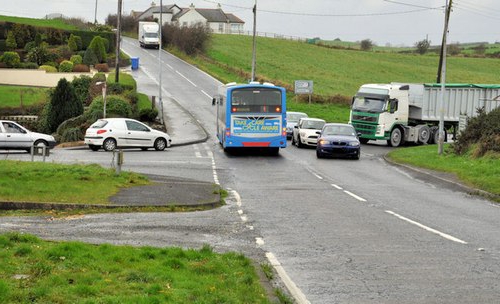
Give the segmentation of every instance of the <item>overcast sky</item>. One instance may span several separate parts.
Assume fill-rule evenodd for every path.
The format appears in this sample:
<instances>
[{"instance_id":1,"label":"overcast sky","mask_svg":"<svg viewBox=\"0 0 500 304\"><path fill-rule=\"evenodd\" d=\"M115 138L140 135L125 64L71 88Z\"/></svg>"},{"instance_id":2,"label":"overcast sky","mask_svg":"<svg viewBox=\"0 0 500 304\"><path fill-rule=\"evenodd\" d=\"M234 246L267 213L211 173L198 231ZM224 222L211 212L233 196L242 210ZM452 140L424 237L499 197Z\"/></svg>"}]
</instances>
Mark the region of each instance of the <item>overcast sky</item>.
<instances>
[{"instance_id":1,"label":"overcast sky","mask_svg":"<svg viewBox=\"0 0 500 304\"><path fill-rule=\"evenodd\" d=\"M427 37L434 44L440 44L444 26L444 7L447 0L288 0L257 0L257 31L307 38L318 37L329 40L339 38L344 41L359 41L365 39L370 39L380 46L390 44L394 46L404 45L411 46ZM500 7L497 0L454 0L450 20L448 41L461 43L483 41L492 43L500 41ZM61 13L70 17L79 17L89 21L94 21L96 0L0 0L0 14L18 16L40 18L52 13ZM245 21L245 30L251 31L253 26L252 8L256 0L181 0L171 1L163 0L163 5L176 4L181 7L187 7L192 3L198 8L215 8L219 2L225 12L232 13ZM101 24L108 14L117 14L118 0L97 0L97 19ZM123 0L123 14L129 14L131 10L144 11L151 5L152 0ZM161 1L155 0L158 6Z\"/></svg>"}]
</instances>

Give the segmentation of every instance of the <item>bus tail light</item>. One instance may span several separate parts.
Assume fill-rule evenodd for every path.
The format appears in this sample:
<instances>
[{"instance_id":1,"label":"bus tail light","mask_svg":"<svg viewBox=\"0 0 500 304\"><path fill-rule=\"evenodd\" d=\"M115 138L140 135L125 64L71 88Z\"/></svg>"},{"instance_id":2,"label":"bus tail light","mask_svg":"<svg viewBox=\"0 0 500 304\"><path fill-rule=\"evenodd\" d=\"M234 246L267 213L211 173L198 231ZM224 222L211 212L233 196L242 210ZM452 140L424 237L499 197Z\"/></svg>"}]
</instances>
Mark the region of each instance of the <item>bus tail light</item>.
<instances>
[{"instance_id":1,"label":"bus tail light","mask_svg":"<svg viewBox=\"0 0 500 304\"><path fill-rule=\"evenodd\" d=\"M230 129L228 128L227 127L225 133L226 137L229 137L230 135Z\"/></svg>"},{"instance_id":2,"label":"bus tail light","mask_svg":"<svg viewBox=\"0 0 500 304\"><path fill-rule=\"evenodd\" d=\"M286 127L283 127L282 130L282 136L287 136Z\"/></svg>"},{"instance_id":3,"label":"bus tail light","mask_svg":"<svg viewBox=\"0 0 500 304\"><path fill-rule=\"evenodd\" d=\"M237 108L236 107L232 107L232 112L237 112Z\"/></svg>"},{"instance_id":4,"label":"bus tail light","mask_svg":"<svg viewBox=\"0 0 500 304\"><path fill-rule=\"evenodd\" d=\"M280 107L276 107L275 111L278 113L282 112L281 111L281 108Z\"/></svg>"}]
</instances>

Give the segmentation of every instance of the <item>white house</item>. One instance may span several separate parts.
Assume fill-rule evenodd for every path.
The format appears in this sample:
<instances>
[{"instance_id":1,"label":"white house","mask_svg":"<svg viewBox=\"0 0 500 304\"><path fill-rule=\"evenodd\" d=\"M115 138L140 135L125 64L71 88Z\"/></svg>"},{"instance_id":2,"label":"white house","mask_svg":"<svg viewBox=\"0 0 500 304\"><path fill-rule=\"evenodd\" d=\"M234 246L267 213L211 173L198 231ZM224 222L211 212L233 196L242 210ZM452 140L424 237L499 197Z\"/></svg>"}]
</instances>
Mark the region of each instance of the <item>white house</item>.
<instances>
[{"instance_id":1,"label":"white house","mask_svg":"<svg viewBox=\"0 0 500 304\"><path fill-rule=\"evenodd\" d=\"M151 7L139 14L135 12L131 13L138 15L137 20L154 19L159 20L160 14L162 12L162 19L163 23L176 23L182 26L191 26L198 23L201 23L205 25L215 33L235 33L243 31L244 21L232 14L223 12L219 3L216 9L200 9L191 4L189 8L181 8L175 4L169 5L165 5L161 8L152 2Z\"/></svg>"}]
</instances>

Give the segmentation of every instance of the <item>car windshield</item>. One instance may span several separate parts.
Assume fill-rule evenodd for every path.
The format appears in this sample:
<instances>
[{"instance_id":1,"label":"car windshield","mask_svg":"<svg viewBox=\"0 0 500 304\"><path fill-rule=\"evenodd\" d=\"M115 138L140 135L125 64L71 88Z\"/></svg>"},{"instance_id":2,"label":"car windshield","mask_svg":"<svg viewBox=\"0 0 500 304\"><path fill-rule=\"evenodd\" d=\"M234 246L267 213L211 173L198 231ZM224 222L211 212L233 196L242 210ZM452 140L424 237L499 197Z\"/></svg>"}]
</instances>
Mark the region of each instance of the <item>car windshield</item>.
<instances>
[{"instance_id":1,"label":"car windshield","mask_svg":"<svg viewBox=\"0 0 500 304\"><path fill-rule=\"evenodd\" d=\"M353 127L349 126L326 126L323 130L322 134L326 136L342 135L347 136L355 136L356 134L355 130Z\"/></svg>"},{"instance_id":2,"label":"car windshield","mask_svg":"<svg viewBox=\"0 0 500 304\"><path fill-rule=\"evenodd\" d=\"M298 113L289 113L287 116L287 121L290 122L297 122L302 118L307 117L307 115L306 114Z\"/></svg>"},{"instance_id":3,"label":"car windshield","mask_svg":"<svg viewBox=\"0 0 500 304\"><path fill-rule=\"evenodd\" d=\"M322 128L325 123L326 122L320 121L304 121L302 124L302 128L305 129L318 129L318 130Z\"/></svg>"},{"instance_id":4,"label":"car windshield","mask_svg":"<svg viewBox=\"0 0 500 304\"><path fill-rule=\"evenodd\" d=\"M360 96L356 96L352 105L352 110L357 111L361 111L375 113L380 113L384 111L385 107L386 101L382 99L377 99Z\"/></svg>"}]
</instances>

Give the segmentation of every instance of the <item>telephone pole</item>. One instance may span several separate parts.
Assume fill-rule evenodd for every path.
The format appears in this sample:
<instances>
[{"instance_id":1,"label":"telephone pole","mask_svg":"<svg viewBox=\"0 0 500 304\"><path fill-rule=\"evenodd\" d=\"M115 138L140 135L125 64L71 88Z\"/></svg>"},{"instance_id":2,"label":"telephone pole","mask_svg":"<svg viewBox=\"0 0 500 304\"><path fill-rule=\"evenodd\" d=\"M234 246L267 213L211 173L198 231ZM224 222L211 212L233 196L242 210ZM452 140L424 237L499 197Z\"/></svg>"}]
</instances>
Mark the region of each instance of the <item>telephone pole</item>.
<instances>
[{"instance_id":1,"label":"telephone pole","mask_svg":"<svg viewBox=\"0 0 500 304\"><path fill-rule=\"evenodd\" d=\"M118 0L118 6L117 23L116 50L115 71L115 82L119 84L119 73L120 65L119 67L120 59L120 52L121 32L121 25L122 5L122 0Z\"/></svg>"},{"instance_id":2,"label":"telephone pole","mask_svg":"<svg viewBox=\"0 0 500 304\"><path fill-rule=\"evenodd\" d=\"M97 24L97 12L98 0L96 0L95 3L95 13L94 24Z\"/></svg>"},{"instance_id":3,"label":"telephone pole","mask_svg":"<svg viewBox=\"0 0 500 304\"><path fill-rule=\"evenodd\" d=\"M438 83L441 83L441 89L439 105L439 111L440 115L439 126L438 133L439 131L438 144L438 154L443 155L445 135L444 128L444 111L445 93L446 73L447 39L449 19L450 14L452 5L452 0L448 3L448 0L446 0L446 12L444 29L442 45L441 52L440 66L439 68Z\"/></svg>"},{"instance_id":4,"label":"telephone pole","mask_svg":"<svg viewBox=\"0 0 500 304\"><path fill-rule=\"evenodd\" d=\"M257 4L257 0L255 0L255 4L253 8L253 33L253 42L252 61L252 66L251 77L251 81L254 81L255 79L256 67L256 18Z\"/></svg>"}]
</instances>

